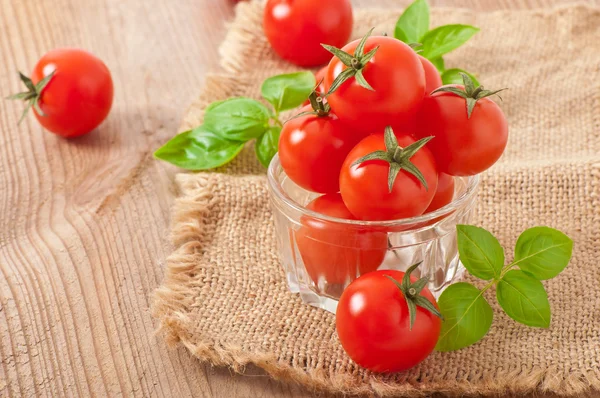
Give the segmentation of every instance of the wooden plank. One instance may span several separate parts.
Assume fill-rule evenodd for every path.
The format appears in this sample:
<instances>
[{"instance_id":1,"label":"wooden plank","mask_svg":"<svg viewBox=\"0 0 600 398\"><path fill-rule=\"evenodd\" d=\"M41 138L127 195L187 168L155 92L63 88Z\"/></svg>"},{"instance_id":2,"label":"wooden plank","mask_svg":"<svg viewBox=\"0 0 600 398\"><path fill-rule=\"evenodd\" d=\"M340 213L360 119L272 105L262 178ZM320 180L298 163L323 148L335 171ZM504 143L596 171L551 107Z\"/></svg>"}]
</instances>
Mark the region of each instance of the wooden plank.
<instances>
[{"instance_id":1,"label":"wooden plank","mask_svg":"<svg viewBox=\"0 0 600 398\"><path fill-rule=\"evenodd\" d=\"M108 120L93 134L68 142L47 133L30 117L19 127L15 126L22 106L5 101L0 102L0 226L0 335L0 396L94 396L307 397L312 395L298 387L278 383L251 366L245 376L231 375L227 369L214 369L193 359L184 349L170 350L153 333L156 326L149 313L149 294L159 285L167 249L166 240L170 207L174 193L172 179L175 169L153 160L150 153L173 134L186 107L200 90L205 73L218 67L217 47L225 32L224 22L233 16L233 6L226 0L131 1L113 0L50 0L24 1L0 0L0 84L3 96L20 89L14 70L29 71L42 53L55 47L72 46L87 48L106 61L112 71L116 89L115 105ZM431 4L486 9L543 7L569 0L431 0ZM398 6L408 1L382 0L377 4ZM373 0L359 0L355 4L373 6Z\"/></svg>"}]
</instances>

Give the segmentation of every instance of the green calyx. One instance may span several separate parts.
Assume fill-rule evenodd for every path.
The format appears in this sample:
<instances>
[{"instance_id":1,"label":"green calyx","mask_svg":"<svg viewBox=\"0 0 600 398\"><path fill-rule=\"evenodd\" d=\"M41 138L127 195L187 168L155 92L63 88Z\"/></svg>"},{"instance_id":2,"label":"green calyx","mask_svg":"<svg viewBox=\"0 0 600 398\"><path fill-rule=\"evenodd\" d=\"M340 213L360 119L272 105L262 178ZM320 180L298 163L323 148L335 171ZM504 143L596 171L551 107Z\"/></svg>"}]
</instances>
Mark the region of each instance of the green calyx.
<instances>
[{"instance_id":1,"label":"green calyx","mask_svg":"<svg viewBox=\"0 0 600 398\"><path fill-rule=\"evenodd\" d=\"M39 102L42 92L54 75L55 71L53 72L40 81L35 85L30 78L19 72L20 79L24 83L28 90L28 91L17 93L6 98L10 100L21 100L26 101L27 105L18 121L19 125L26 116L31 108L33 107L40 116L46 116L40 107Z\"/></svg>"},{"instance_id":2,"label":"green calyx","mask_svg":"<svg viewBox=\"0 0 600 398\"><path fill-rule=\"evenodd\" d=\"M419 140L405 148L400 147L391 127L386 127L384 136L386 149L385 151L381 150L375 151L360 158L353 163L353 166L358 165L364 162L372 160L382 160L388 162L390 166L388 177L388 186L389 192L392 192L393 186L399 172L403 169L415 177L422 183L426 190L428 190L428 185L426 180L421 172L410 160L416 153L434 137L432 136L426 137Z\"/></svg>"},{"instance_id":3,"label":"green calyx","mask_svg":"<svg viewBox=\"0 0 600 398\"><path fill-rule=\"evenodd\" d=\"M401 283L400 283L388 275L385 276L394 283L404 295L408 308L410 321L409 325L409 329L412 330L416 317L417 306L421 307L428 311L439 318L444 320L443 316L435 306L435 305L419 293L426 287L429 281L429 277L423 277L411 284L410 274L422 263L422 261L413 265L406 271Z\"/></svg>"},{"instance_id":4,"label":"green calyx","mask_svg":"<svg viewBox=\"0 0 600 398\"><path fill-rule=\"evenodd\" d=\"M291 117L288 121L296 118L308 115L314 115L320 117L325 117L329 115L330 109L330 105L324 101L324 97L316 90L321 83L319 81L315 89L311 93L308 98L309 101L313 110L311 111L305 111Z\"/></svg>"},{"instance_id":5,"label":"green calyx","mask_svg":"<svg viewBox=\"0 0 600 398\"><path fill-rule=\"evenodd\" d=\"M364 49L367 40L371 35L374 28L373 27L361 40L355 49L354 54L350 54L330 45L321 44L324 48L335 56L339 58L342 63L348 67L339 74L333 82L326 96L330 95L334 92L347 80L354 77L359 85L368 90L375 91L363 76L362 70L373 57L379 48L379 45L365 54Z\"/></svg>"},{"instance_id":6,"label":"green calyx","mask_svg":"<svg viewBox=\"0 0 600 398\"><path fill-rule=\"evenodd\" d=\"M460 72L464 85L464 90L459 88L444 86L434 90L431 94L438 92L447 92L452 93L466 99L467 111L468 117L469 119L478 100L489 96L496 95L502 100L498 93L508 88L493 91L484 89L481 85L476 87L471 77L464 73Z\"/></svg>"}]
</instances>

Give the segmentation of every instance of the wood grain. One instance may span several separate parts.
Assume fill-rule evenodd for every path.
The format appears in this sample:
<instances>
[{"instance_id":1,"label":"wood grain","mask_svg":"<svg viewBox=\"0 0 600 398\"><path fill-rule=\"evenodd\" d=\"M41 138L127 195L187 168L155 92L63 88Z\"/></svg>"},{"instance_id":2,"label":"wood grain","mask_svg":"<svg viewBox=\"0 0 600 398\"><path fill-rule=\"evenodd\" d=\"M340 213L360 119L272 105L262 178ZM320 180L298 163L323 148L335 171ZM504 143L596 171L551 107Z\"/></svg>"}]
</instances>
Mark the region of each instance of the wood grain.
<instances>
[{"instance_id":1,"label":"wood grain","mask_svg":"<svg viewBox=\"0 0 600 398\"><path fill-rule=\"evenodd\" d=\"M87 0L0 0L0 86L2 97L20 89L15 70L29 71L42 53L55 47L74 46L91 50L109 65L115 82L115 103L109 119L94 133L68 142L45 132L31 116L17 127L22 105L6 101L0 103L0 251L0 397L42 396L307 397L312 395L298 387L280 384L251 366L243 377L199 363L183 349L170 350L153 333L156 326L149 312L149 296L162 279L170 206L175 193L172 182L175 169L152 159L152 151L172 136L187 105L200 90L206 71L218 69L217 46L225 33L225 22L233 17L233 5L226 0ZM486 10L495 9L545 7L569 0L431 0L431 5L460 6ZM405 4L409 1L382 0L378 6ZM360 0L355 4L373 6L373 0Z\"/></svg>"}]
</instances>

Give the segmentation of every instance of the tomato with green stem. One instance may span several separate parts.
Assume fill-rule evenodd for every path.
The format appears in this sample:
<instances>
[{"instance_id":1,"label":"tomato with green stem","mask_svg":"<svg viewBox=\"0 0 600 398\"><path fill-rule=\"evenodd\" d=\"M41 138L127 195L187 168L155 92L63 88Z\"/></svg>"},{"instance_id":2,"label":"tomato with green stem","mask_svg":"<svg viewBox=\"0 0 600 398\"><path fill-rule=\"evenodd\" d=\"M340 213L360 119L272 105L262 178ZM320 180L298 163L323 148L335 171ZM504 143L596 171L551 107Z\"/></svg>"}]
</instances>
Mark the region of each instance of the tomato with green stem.
<instances>
[{"instance_id":1,"label":"tomato with green stem","mask_svg":"<svg viewBox=\"0 0 600 398\"><path fill-rule=\"evenodd\" d=\"M348 129L335 114L330 112L329 105L323 102L322 98L313 92L310 98L312 105L301 109L299 114L285 123L282 129L279 142L279 155L281 164L288 177L302 188L315 192L324 193L334 193L339 191L339 173L346 156L358 141L360 137Z\"/></svg>"},{"instance_id":2,"label":"tomato with green stem","mask_svg":"<svg viewBox=\"0 0 600 398\"><path fill-rule=\"evenodd\" d=\"M399 372L413 367L424 360L433 350L437 342L441 329L442 315L433 296L426 286L429 280L426 276L418 280L410 275L421 263L417 263L409 268L407 272L388 270L381 270L363 275L350 284L341 295L336 312L336 329L342 346L351 359L359 365L374 372Z\"/></svg>"},{"instance_id":3,"label":"tomato with green stem","mask_svg":"<svg viewBox=\"0 0 600 398\"><path fill-rule=\"evenodd\" d=\"M20 74L22 80L29 91L14 95L8 98L27 101L27 105L22 117L23 118L32 106L34 109L34 114L41 125L52 133L68 138L76 137L88 133L97 127L106 117L111 109L113 98L113 82L107 66L98 58L85 50L70 48L52 50L44 55L35 66L30 78Z\"/></svg>"},{"instance_id":4,"label":"tomato with green stem","mask_svg":"<svg viewBox=\"0 0 600 398\"><path fill-rule=\"evenodd\" d=\"M350 0L330 0L326 1L314 0L268 0L264 10L263 23L264 32L272 47L279 56L299 66L306 67L321 65L329 61L331 55L321 47L321 42L338 47L346 44L352 31L353 22L352 7Z\"/></svg>"},{"instance_id":5,"label":"tomato with green stem","mask_svg":"<svg viewBox=\"0 0 600 398\"><path fill-rule=\"evenodd\" d=\"M465 74L461 73L465 86L449 85L438 88L431 95L426 97L418 115L417 137L424 137L434 134L435 138L428 146L434 155L440 172L456 176L469 176L481 173L490 167L500 158L507 144L508 136L508 126L506 118L499 106L489 98L501 90L492 91L486 90L481 86L475 87L471 78Z\"/></svg>"},{"instance_id":6,"label":"tomato with green stem","mask_svg":"<svg viewBox=\"0 0 600 398\"><path fill-rule=\"evenodd\" d=\"M302 226L296 233L296 243L308 274L315 284L345 284L353 280L360 275L376 270L383 261L388 245L387 234L381 231L370 230L366 227L337 223L307 216L303 216L301 220ZM322 195L309 203L306 208L320 214L341 219L354 220L355 218L346 207L339 193Z\"/></svg>"},{"instance_id":7,"label":"tomato with green stem","mask_svg":"<svg viewBox=\"0 0 600 398\"><path fill-rule=\"evenodd\" d=\"M328 45L324 45L334 56L328 66L324 81L328 103L340 119L365 135L377 132L390 125L400 125L414 117L425 95L425 73L417 55L409 46L394 38L382 36L370 36L370 32L360 40L353 41L340 49Z\"/></svg>"},{"instance_id":8,"label":"tomato with green stem","mask_svg":"<svg viewBox=\"0 0 600 398\"><path fill-rule=\"evenodd\" d=\"M421 215L430 204L436 191L438 182L438 171L432 154L425 146L432 137L427 137L415 142L411 136L395 136L392 128L387 126L384 134L375 134L368 136L358 143L347 156L340 173L340 191L345 204L354 216L362 220L393 220Z\"/></svg>"}]
</instances>

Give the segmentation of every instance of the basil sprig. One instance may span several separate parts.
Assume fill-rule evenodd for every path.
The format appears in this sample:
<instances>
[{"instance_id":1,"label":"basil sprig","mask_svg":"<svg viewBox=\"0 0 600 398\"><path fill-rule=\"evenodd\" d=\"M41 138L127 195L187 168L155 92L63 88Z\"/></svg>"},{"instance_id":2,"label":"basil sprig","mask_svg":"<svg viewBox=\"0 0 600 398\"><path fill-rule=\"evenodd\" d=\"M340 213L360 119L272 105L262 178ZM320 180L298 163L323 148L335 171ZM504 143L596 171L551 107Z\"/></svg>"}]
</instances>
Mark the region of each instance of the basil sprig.
<instances>
[{"instance_id":1,"label":"basil sprig","mask_svg":"<svg viewBox=\"0 0 600 398\"><path fill-rule=\"evenodd\" d=\"M211 103L205 110L204 124L194 129L182 133L174 137L155 152L154 156L158 159L166 161L186 170L205 170L219 167L229 162L237 156L248 141L255 139L255 152L261 164L267 167L278 149L279 136L283 125L279 117L280 112L294 108L302 104L308 97L316 84L314 75L308 71L274 76L265 80L261 88L261 93L264 99L271 104L272 110L259 101L243 97L237 97Z\"/></svg>"},{"instance_id":2,"label":"basil sprig","mask_svg":"<svg viewBox=\"0 0 600 398\"><path fill-rule=\"evenodd\" d=\"M459 47L465 43L475 34L479 31L479 28L469 25L457 24L445 25L429 30L430 18L430 11L429 6L426 0L415 0L411 5L407 7L397 21L394 33L394 37L408 44L415 43L420 43L419 51L421 55L431 61L436 67L440 73L444 84L462 84L459 72L467 73L478 84L479 84L473 75L461 69L455 68L446 70L443 58L444 55Z\"/></svg>"},{"instance_id":3,"label":"basil sprig","mask_svg":"<svg viewBox=\"0 0 600 398\"><path fill-rule=\"evenodd\" d=\"M474 344L487 334L491 326L493 318L492 308L483 296L485 291L496 285L496 298L505 313L514 320L528 326L548 328L550 324L551 312L547 294L541 281L557 276L569 263L572 253L573 243L571 239L560 231L547 227L534 227L523 232L516 243L514 259L510 264L505 265L504 251L495 237L485 229L468 225L457 225L457 232L459 257L469 274L489 282L481 289L465 282L450 285L442 294L438 301L439 308L445 319L436 347L437 351L450 351L460 349Z\"/></svg>"}]
</instances>

